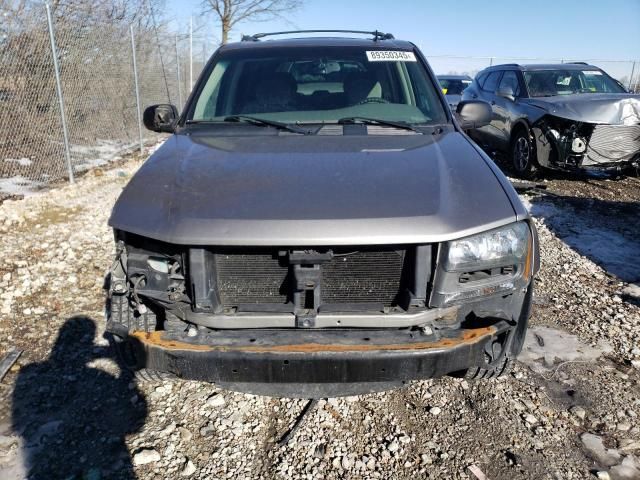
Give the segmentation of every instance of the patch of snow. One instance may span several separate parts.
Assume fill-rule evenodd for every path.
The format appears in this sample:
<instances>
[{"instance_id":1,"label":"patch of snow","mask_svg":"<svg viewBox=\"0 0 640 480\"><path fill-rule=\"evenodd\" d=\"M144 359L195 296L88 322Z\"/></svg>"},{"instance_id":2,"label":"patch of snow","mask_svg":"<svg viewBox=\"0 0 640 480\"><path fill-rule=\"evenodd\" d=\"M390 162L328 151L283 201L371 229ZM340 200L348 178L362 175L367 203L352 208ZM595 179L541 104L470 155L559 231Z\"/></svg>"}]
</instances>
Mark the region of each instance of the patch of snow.
<instances>
[{"instance_id":1,"label":"patch of snow","mask_svg":"<svg viewBox=\"0 0 640 480\"><path fill-rule=\"evenodd\" d=\"M23 445L22 439L18 438L17 445L10 449L4 452L0 456L0 477L4 480L23 480L28 477L28 466L27 451Z\"/></svg>"},{"instance_id":2,"label":"patch of snow","mask_svg":"<svg viewBox=\"0 0 640 480\"><path fill-rule=\"evenodd\" d=\"M21 166L25 166L23 167L29 166L32 164L32 160L29 158L23 157L21 158L8 158L4 159L4 162L11 163L16 163Z\"/></svg>"},{"instance_id":3,"label":"patch of snow","mask_svg":"<svg viewBox=\"0 0 640 480\"><path fill-rule=\"evenodd\" d=\"M558 238L582 255L587 257L610 273L627 282L632 282L640 279L640 245L637 239L626 236L607 226L597 214L585 215L570 206L561 206L546 198L538 198L532 202L528 197L521 197L524 205L532 216L543 220L546 225L551 228Z\"/></svg>"},{"instance_id":4,"label":"patch of snow","mask_svg":"<svg viewBox=\"0 0 640 480\"><path fill-rule=\"evenodd\" d=\"M74 167L74 171L80 172L88 170L95 167L103 166L111 162L121 160L124 154L138 150L139 146L138 142L125 143L106 140L99 140L94 146L72 145L71 151ZM144 148L145 154L151 155L165 142L166 138L163 138L152 145Z\"/></svg>"},{"instance_id":5,"label":"patch of snow","mask_svg":"<svg viewBox=\"0 0 640 480\"><path fill-rule=\"evenodd\" d=\"M138 142L127 143L105 140L98 140L95 145L88 146L84 145L72 145L70 148L74 167L74 171L79 172L85 171L95 167L102 166L114 161L120 160L123 154L137 148Z\"/></svg>"},{"instance_id":6,"label":"patch of snow","mask_svg":"<svg viewBox=\"0 0 640 480\"><path fill-rule=\"evenodd\" d=\"M0 196L6 195L7 196L16 196L21 195L26 196L34 194L39 189L42 187L42 183L24 177L20 175L8 178L0 178Z\"/></svg>"},{"instance_id":7,"label":"patch of snow","mask_svg":"<svg viewBox=\"0 0 640 480\"><path fill-rule=\"evenodd\" d=\"M604 446L602 438L596 435L589 433L584 433L581 437L582 442L589 455L601 465L606 466L612 466L618 464L621 459L620 453L614 449L609 449Z\"/></svg>"},{"instance_id":8,"label":"patch of snow","mask_svg":"<svg viewBox=\"0 0 640 480\"><path fill-rule=\"evenodd\" d=\"M619 480L631 480L640 478L640 460L637 456L630 455L625 457L621 464L614 466L610 471L612 479Z\"/></svg>"},{"instance_id":9,"label":"patch of snow","mask_svg":"<svg viewBox=\"0 0 640 480\"><path fill-rule=\"evenodd\" d=\"M123 154L138 150L139 146L137 142L126 144L120 142L101 140L95 146L72 145L71 150L74 166L74 172L82 172L98 166L102 166L123 158ZM31 196L46 185L48 181L40 181L32 180L21 175L5 178L0 178L0 198L15 196ZM169 137L159 138L155 143L144 147L144 153L150 157ZM32 164L31 158L8 158L3 161L16 163L22 166L28 166ZM45 180L52 177L47 174L42 174L41 179Z\"/></svg>"},{"instance_id":10,"label":"patch of snow","mask_svg":"<svg viewBox=\"0 0 640 480\"><path fill-rule=\"evenodd\" d=\"M154 153L164 144L168 137L167 138L163 138L159 140L155 143L146 149L145 153L148 155L152 155Z\"/></svg>"},{"instance_id":11,"label":"patch of snow","mask_svg":"<svg viewBox=\"0 0 640 480\"><path fill-rule=\"evenodd\" d=\"M545 202L546 203L532 203L529 198L525 197L521 197L522 202L529 213L533 216L539 218L549 218L562 212L557 208L554 204Z\"/></svg>"},{"instance_id":12,"label":"patch of snow","mask_svg":"<svg viewBox=\"0 0 640 480\"><path fill-rule=\"evenodd\" d=\"M637 241L632 241L617 233L605 228L592 227L582 230L574 230L561 237L563 241L583 255L591 258L597 263L601 265L609 272L623 280L630 282L638 279L640 274L640 248Z\"/></svg>"},{"instance_id":13,"label":"patch of snow","mask_svg":"<svg viewBox=\"0 0 640 480\"><path fill-rule=\"evenodd\" d=\"M604 353L611 351L611 346L603 344L597 347L592 347L581 342L576 336L564 331L540 326L533 326L528 329L522 351L518 356L518 360L530 367L534 372L543 373L554 368L557 364L568 361L595 361Z\"/></svg>"},{"instance_id":14,"label":"patch of snow","mask_svg":"<svg viewBox=\"0 0 640 480\"><path fill-rule=\"evenodd\" d=\"M64 423L60 420L51 420L39 426L28 444L18 436L15 437L15 447L5 452L0 451L0 454L4 453L0 458L0 477L4 480L15 480L29 478L30 458L35 458L45 445L47 438L60 435Z\"/></svg>"}]
</instances>

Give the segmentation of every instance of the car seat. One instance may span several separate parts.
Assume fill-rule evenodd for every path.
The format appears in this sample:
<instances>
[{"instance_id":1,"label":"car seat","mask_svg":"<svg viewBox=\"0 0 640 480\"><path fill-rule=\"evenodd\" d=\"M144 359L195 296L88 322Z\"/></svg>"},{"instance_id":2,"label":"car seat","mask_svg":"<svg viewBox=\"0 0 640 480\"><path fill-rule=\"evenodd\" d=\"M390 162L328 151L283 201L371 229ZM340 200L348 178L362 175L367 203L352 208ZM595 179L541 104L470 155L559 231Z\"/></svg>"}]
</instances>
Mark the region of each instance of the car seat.
<instances>
[{"instance_id":1,"label":"car seat","mask_svg":"<svg viewBox=\"0 0 640 480\"><path fill-rule=\"evenodd\" d=\"M371 72L355 72L349 74L344 81L343 87L347 102L348 105L355 105L360 103L369 98L374 97L379 98L382 96L381 87L375 75Z\"/></svg>"},{"instance_id":2,"label":"car seat","mask_svg":"<svg viewBox=\"0 0 640 480\"><path fill-rule=\"evenodd\" d=\"M261 113L286 111L294 108L297 91L297 83L291 74L283 72L275 72L270 74L265 78L262 81L258 80L255 90L255 97L249 101L245 105L242 109L242 113Z\"/></svg>"}]
</instances>

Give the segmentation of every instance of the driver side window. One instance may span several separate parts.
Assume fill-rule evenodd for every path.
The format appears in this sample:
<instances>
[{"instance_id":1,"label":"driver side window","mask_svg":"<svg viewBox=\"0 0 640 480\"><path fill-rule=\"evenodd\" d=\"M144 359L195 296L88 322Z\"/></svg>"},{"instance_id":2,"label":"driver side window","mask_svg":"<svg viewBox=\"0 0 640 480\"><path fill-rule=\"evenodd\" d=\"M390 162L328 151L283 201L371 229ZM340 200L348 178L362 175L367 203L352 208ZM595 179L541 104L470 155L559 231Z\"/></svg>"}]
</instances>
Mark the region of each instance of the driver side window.
<instances>
[{"instance_id":1,"label":"driver side window","mask_svg":"<svg viewBox=\"0 0 640 480\"><path fill-rule=\"evenodd\" d=\"M499 85L498 90L505 88L511 88L514 93L516 97L520 96L520 91L519 84L516 72L511 70L507 70L509 71L505 71L501 81Z\"/></svg>"},{"instance_id":2,"label":"driver side window","mask_svg":"<svg viewBox=\"0 0 640 480\"><path fill-rule=\"evenodd\" d=\"M483 90L489 92L494 93L497 89L498 82L502 73L501 71L492 71L489 75L484 83L482 87Z\"/></svg>"}]
</instances>

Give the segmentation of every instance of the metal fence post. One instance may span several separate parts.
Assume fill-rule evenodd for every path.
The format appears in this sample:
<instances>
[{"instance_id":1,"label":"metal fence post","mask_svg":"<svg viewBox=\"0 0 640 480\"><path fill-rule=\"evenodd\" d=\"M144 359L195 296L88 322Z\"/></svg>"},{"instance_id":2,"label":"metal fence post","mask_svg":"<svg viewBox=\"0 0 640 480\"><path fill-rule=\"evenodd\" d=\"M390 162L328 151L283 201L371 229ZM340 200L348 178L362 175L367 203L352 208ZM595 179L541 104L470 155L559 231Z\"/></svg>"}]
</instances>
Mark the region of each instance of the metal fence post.
<instances>
[{"instance_id":1,"label":"metal fence post","mask_svg":"<svg viewBox=\"0 0 640 480\"><path fill-rule=\"evenodd\" d=\"M49 3L45 3L50 38L56 82L56 86L59 103L61 121L62 125L65 154L68 170L70 183L74 183L74 176L71 161L70 150L68 136L66 117L65 113L63 95L59 70L57 51L55 42L54 29Z\"/></svg>"},{"instance_id":2,"label":"metal fence post","mask_svg":"<svg viewBox=\"0 0 640 480\"><path fill-rule=\"evenodd\" d=\"M493 57L490 58L490 62L489 66L492 66L493 64Z\"/></svg>"},{"instance_id":3,"label":"metal fence post","mask_svg":"<svg viewBox=\"0 0 640 480\"><path fill-rule=\"evenodd\" d=\"M633 61L631 73L629 80L628 90L631 91L633 79L634 78L636 63L636 61Z\"/></svg>"},{"instance_id":4,"label":"metal fence post","mask_svg":"<svg viewBox=\"0 0 640 480\"><path fill-rule=\"evenodd\" d=\"M190 45L189 54L190 64L189 62L190 67L189 72L190 70L189 79L189 90L191 91L193 88L193 17L190 17Z\"/></svg>"},{"instance_id":5,"label":"metal fence post","mask_svg":"<svg viewBox=\"0 0 640 480\"><path fill-rule=\"evenodd\" d=\"M131 44L132 52L132 58L135 90L137 115L139 136L140 149L140 153L143 154L144 150L144 146L142 126L142 120L139 90L138 76L137 72L136 51L133 27L133 25L130 25Z\"/></svg>"},{"instance_id":6,"label":"metal fence post","mask_svg":"<svg viewBox=\"0 0 640 480\"><path fill-rule=\"evenodd\" d=\"M183 105L182 100L181 82L180 69L179 55L178 44L178 37L177 34L175 38L176 60L177 83L178 85L178 94L179 110L181 111Z\"/></svg>"}]
</instances>

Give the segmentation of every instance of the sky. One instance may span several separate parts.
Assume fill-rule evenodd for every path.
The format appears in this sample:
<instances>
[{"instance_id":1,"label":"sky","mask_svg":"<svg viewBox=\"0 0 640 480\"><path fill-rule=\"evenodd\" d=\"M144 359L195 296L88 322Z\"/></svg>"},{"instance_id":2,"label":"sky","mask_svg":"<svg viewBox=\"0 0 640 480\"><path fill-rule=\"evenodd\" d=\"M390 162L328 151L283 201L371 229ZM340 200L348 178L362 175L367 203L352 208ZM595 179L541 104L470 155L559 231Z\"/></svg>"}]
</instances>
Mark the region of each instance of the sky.
<instances>
[{"instance_id":1,"label":"sky","mask_svg":"<svg viewBox=\"0 0 640 480\"><path fill-rule=\"evenodd\" d=\"M395 37L414 42L427 57L437 73L481 69L492 61L487 58L469 59L439 58L439 56L504 57L492 63L504 63L508 57L531 60L527 63L537 63L533 59L562 59L566 61L591 59L608 60L640 60L640 0L538 0L534 1L502 0L445 0L305 0L301 9L284 19L264 22L243 22L232 32L231 41L239 40L242 33L316 28L331 29L379 30L393 33ZM194 15L194 24L199 35L204 36L214 45L219 35L219 27L212 18L202 17L202 0L166 0L166 16L177 30L187 31L190 17ZM631 72L632 63L600 62L600 66L620 77L628 70L627 77Z\"/></svg>"}]
</instances>

